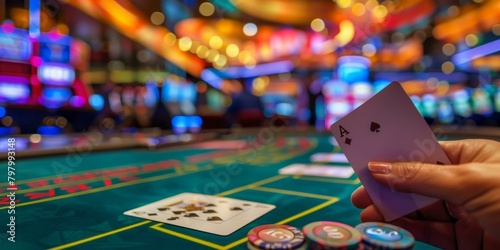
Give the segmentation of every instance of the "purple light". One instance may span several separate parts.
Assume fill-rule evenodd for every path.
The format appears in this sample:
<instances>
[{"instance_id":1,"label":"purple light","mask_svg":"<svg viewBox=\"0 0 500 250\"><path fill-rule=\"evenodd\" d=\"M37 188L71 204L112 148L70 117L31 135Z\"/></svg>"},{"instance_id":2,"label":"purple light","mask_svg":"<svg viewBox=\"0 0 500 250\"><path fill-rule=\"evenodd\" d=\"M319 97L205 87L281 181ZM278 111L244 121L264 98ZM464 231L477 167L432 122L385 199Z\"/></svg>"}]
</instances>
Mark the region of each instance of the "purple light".
<instances>
[{"instance_id":1,"label":"purple light","mask_svg":"<svg viewBox=\"0 0 500 250\"><path fill-rule=\"evenodd\" d=\"M455 54L451 59L455 64L463 64L471 61L478 58L500 51L500 39L494 41L477 47L472 49Z\"/></svg>"},{"instance_id":2,"label":"purple light","mask_svg":"<svg viewBox=\"0 0 500 250\"><path fill-rule=\"evenodd\" d=\"M201 73L201 75L200 75L202 79L213 87L220 90L221 88L222 83L222 79L209 69L204 69Z\"/></svg>"},{"instance_id":3,"label":"purple light","mask_svg":"<svg viewBox=\"0 0 500 250\"><path fill-rule=\"evenodd\" d=\"M231 78L239 78L241 77L246 78L259 76L264 75L268 75L289 72L293 69L294 65L291 61L278 61L280 62L275 62L260 64L255 66L254 68L250 69L244 66L240 67L229 67L221 70L222 73L227 75Z\"/></svg>"},{"instance_id":4,"label":"purple light","mask_svg":"<svg viewBox=\"0 0 500 250\"><path fill-rule=\"evenodd\" d=\"M82 97L78 96L74 96L70 98L70 105L76 107L83 107L85 104L85 99Z\"/></svg>"}]
</instances>

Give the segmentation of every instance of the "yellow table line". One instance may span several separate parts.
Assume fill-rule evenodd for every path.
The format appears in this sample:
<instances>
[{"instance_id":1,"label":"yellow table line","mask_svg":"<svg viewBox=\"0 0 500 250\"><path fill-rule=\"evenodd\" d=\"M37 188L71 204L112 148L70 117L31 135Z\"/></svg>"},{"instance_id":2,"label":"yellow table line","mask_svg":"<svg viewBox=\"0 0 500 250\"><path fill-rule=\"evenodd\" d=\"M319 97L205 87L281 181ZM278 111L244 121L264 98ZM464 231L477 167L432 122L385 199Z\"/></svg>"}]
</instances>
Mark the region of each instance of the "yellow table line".
<instances>
[{"instance_id":1,"label":"yellow table line","mask_svg":"<svg viewBox=\"0 0 500 250\"><path fill-rule=\"evenodd\" d=\"M179 233L159 226L163 225L163 223L159 223L149 227L151 228L162 232L168 234L187 240L196 243L206 246L216 249L221 249L223 246L207 241L194 237L185 234Z\"/></svg>"},{"instance_id":2,"label":"yellow table line","mask_svg":"<svg viewBox=\"0 0 500 250\"><path fill-rule=\"evenodd\" d=\"M319 210L332 204L340 200L339 199L335 197L325 202L311 208L300 213L283 220L279 222L276 223L279 224L284 224L289 222L307 215Z\"/></svg>"},{"instance_id":3,"label":"yellow table line","mask_svg":"<svg viewBox=\"0 0 500 250\"><path fill-rule=\"evenodd\" d=\"M56 196L48 198L37 200L26 202L21 202L15 205L18 207L24 206L41 203L50 201L63 199L71 197L74 197L97 192L110 190L127 186L148 182L166 179L173 177L183 176L188 174L197 173L201 171L209 170L213 168L206 168L196 172L192 172L180 174L175 173L171 173L157 176L150 177L142 179L125 182L108 186L101 187L79 192ZM9 206L3 206L5 207L0 207L0 211L1 210L9 208Z\"/></svg>"},{"instance_id":4,"label":"yellow table line","mask_svg":"<svg viewBox=\"0 0 500 250\"><path fill-rule=\"evenodd\" d=\"M290 195L301 196L311 198L322 199L326 200L335 199L336 197L315 194L302 192L296 191L279 189L263 187L256 187L251 189L254 190L266 192L277 193Z\"/></svg>"},{"instance_id":5,"label":"yellow table line","mask_svg":"<svg viewBox=\"0 0 500 250\"><path fill-rule=\"evenodd\" d=\"M226 196L235 193L252 188L279 180L287 177L289 176L283 175L279 175L272 177L259 181L252 183L236 188L217 194L216 196Z\"/></svg>"},{"instance_id":6,"label":"yellow table line","mask_svg":"<svg viewBox=\"0 0 500 250\"><path fill-rule=\"evenodd\" d=\"M316 206L306 210L300 213L285 219L276 223L277 224L284 224L289 222L300 218L317 211L334 203L338 201L339 199L335 197L327 201ZM242 244L247 241L247 237L241 239L231 243L223 247L224 250L232 248Z\"/></svg>"},{"instance_id":7,"label":"yellow table line","mask_svg":"<svg viewBox=\"0 0 500 250\"><path fill-rule=\"evenodd\" d=\"M66 244L48 249L51 250L59 250L68 248L85 243L91 241L101 238L105 237L121 232L134 228L150 223L151 221L147 220L141 222L124 227L104 233L86 238Z\"/></svg>"},{"instance_id":8,"label":"yellow table line","mask_svg":"<svg viewBox=\"0 0 500 250\"><path fill-rule=\"evenodd\" d=\"M355 185L360 183L360 180L357 178L353 180L341 180L328 178L316 177L295 176L293 176L293 177L294 179L305 180L323 182L335 183L344 184L350 184Z\"/></svg>"}]
</instances>

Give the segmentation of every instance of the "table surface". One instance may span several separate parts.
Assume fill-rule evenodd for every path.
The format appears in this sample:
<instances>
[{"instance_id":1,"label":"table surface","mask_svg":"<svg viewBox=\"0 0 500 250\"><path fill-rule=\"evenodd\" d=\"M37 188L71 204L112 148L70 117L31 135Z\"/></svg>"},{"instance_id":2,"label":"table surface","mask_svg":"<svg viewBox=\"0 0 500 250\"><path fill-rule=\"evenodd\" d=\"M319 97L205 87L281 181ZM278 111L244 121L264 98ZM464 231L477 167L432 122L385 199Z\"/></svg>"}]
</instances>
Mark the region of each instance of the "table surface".
<instances>
[{"instance_id":1,"label":"table surface","mask_svg":"<svg viewBox=\"0 0 500 250\"><path fill-rule=\"evenodd\" d=\"M240 136L232 138L227 142L219 141L215 144L200 143L187 146L152 150L142 149L126 149L102 152L96 152L90 147L77 148L63 155L21 159L16 159L16 205L15 212L16 234L15 243L8 242L6 238L9 204L6 179L0 184L0 225L5 225L0 234L1 244L9 244L9 249L112 249L116 248L204 249L246 249L246 233L257 225L275 223L291 225L300 228L311 222L322 220L337 221L354 226L359 224L359 211L350 202L350 194L361 184L355 175L348 179L279 175L277 170L292 163L310 163L310 155L320 152L340 152L339 148L332 145L332 136L312 134L299 134L284 136L262 134L260 140L254 136ZM124 215L125 211L184 192L201 193L273 204L275 209L228 236L220 236ZM426 244L417 243L417 249L433 249ZM2 160L1 165L7 171L7 162Z\"/></svg>"}]
</instances>

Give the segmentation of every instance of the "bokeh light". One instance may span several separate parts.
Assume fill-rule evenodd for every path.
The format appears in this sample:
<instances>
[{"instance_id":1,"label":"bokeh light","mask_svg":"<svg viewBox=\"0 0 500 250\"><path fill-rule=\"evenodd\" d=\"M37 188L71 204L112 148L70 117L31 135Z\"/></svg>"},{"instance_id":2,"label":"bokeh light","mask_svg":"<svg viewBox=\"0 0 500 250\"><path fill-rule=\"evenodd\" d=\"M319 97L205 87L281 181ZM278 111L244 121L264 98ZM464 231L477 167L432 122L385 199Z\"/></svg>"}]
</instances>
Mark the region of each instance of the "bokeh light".
<instances>
[{"instance_id":1,"label":"bokeh light","mask_svg":"<svg viewBox=\"0 0 500 250\"><path fill-rule=\"evenodd\" d=\"M376 47L372 44L368 43L368 44L363 45L362 50L363 55L367 57L371 57L375 55L376 53Z\"/></svg>"},{"instance_id":2,"label":"bokeh light","mask_svg":"<svg viewBox=\"0 0 500 250\"><path fill-rule=\"evenodd\" d=\"M243 31L246 36L255 36L258 31L258 27L253 23L246 23L243 27Z\"/></svg>"},{"instance_id":3,"label":"bokeh light","mask_svg":"<svg viewBox=\"0 0 500 250\"><path fill-rule=\"evenodd\" d=\"M183 37L179 39L179 49L183 51L187 51L191 48L192 44L192 40L188 37Z\"/></svg>"},{"instance_id":4,"label":"bokeh light","mask_svg":"<svg viewBox=\"0 0 500 250\"><path fill-rule=\"evenodd\" d=\"M448 74L449 74L453 72L455 68L455 66L452 62L448 61L447 61L443 63L441 67L443 73Z\"/></svg>"},{"instance_id":5,"label":"bokeh light","mask_svg":"<svg viewBox=\"0 0 500 250\"><path fill-rule=\"evenodd\" d=\"M164 23L165 19L165 17L163 13L159 12L154 12L153 14L152 12L150 19L152 23L156 25L160 25Z\"/></svg>"},{"instance_id":6,"label":"bokeh light","mask_svg":"<svg viewBox=\"0 0 500 250\"><path fill-rule=\"evenodd\" d=\"M312 20L310 25L311 29L317 32L320 32L324 30L325 28L325 24L323 20L318 18L317 18L313 20Z\"/></svg>"},{"instance_id":7,"label":"bokeh light","mask_svg":"<svg viewBox=\"0 0 500 250\"><path fill-rule=\"evenodd\" d=\"M443 45L442 50L445 55L449 56L453 55L456 51L456 47L453 44L449 43L445 43L447 44Z\"/></svg>"},{"instance_id":8,"label":"bokeh light","mask_svg":"<svg viewBox=\"0 0 500 250\"><path fill-rule=\"evenodd\" d=\"M357 16L361 16L365 14L366 10L365 6L361 3L358 3L354 4L351 10L353 14Z\"/></svg>"},{"instance_id":9,"label":"bokeh light","mask_svg":"<svg viewBox=\"0 0 500 250\"><path fill-rule=\"evenodd\" d=\"M199 6L199 10L200 14L207 17L213 15L215 11L215 8L213 4L209 2L204 2Z\"/></svg>"},{"instance_id":10,"label":"bokeh light","mask_svg":"<svg viewBox=\"0 0 500 250\"><path fill-rule=\"evenodd\" d=\"M337 4L340 8L345 8L343 9L350 7L352 3L352 0L337 0L337 2L336 0Z\"/></svg>"},{"instance_id":11,"label":"bokeh light","mask_svg":"<svg viewBox=\"0 0 500 250\"><path fill-rule=\"evenodd\" d=\"M221 37L217 36L212 36L209 41L209 45L213 48L216 49L220 49L222 47L223 43L223 41Z\"/></svg>"},{"instance_id":12,"label":"bokeh light","mask_svg":"<svg viewBox=\"0 0 500 250\"><path fill-rule=\"evenodd\" d=\"M478 42L478 38L477 36L473 34L470 34L465 37L465 43L470 47L475 46Z\"/></svg>"},{"instance_id":13,"label":"bokeh light","mask_svg":"<svg viewBox=\"0 0 500 250\"><path fill-rule=\"evenodd\" d=\"M240 51L238 46L234 44L229 44L226 49L226 54L230 57L237 57L239 53L239 51Z\"/></svg>"}]
</instances>

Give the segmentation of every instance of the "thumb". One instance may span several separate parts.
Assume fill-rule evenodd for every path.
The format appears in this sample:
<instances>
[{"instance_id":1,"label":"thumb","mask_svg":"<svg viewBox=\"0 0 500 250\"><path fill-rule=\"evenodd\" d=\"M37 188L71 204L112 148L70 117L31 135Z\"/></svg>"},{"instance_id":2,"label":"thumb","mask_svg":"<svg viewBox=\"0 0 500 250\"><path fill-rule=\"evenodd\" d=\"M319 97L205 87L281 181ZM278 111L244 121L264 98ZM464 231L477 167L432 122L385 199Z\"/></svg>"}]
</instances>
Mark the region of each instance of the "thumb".
<instances>
[{"instance_id":1,"label":"thumb","mask_svg":"<svg viewBox=\"0 0 500 250\"><path fill-rule=\"evenodd\" d=\"M473 178L474 170L470 165L437 165L418 162L398 162L394 163L380 162L369 162L368 168L376 180L389 187L398 191L413 193L436 198L449 201L456 204L462 204L471 198L477 195L482 190L479 188L472 188L467 185L468 179Z\"/></svg>"}]
</instances>

